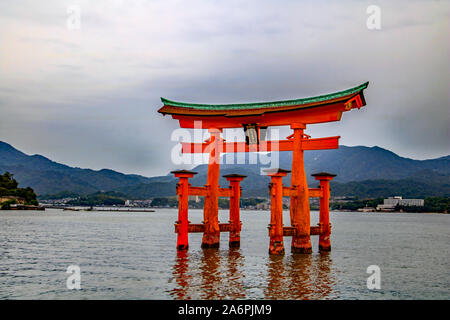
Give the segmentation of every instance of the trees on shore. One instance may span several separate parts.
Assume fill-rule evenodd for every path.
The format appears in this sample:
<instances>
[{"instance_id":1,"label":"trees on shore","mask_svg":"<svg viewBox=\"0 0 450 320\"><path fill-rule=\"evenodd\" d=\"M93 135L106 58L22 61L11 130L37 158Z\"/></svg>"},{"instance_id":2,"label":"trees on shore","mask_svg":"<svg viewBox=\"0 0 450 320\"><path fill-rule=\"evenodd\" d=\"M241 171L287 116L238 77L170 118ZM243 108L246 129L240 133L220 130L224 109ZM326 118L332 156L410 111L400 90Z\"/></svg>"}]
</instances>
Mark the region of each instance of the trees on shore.
<instances>
[{"instance_id":1,"label":"trees on shore","mask_svg":"<svg viewBox=\"0 0 450 320\"><path fill-rule=\"evenodd\" d=\"M5 174L0 175L0 197L5 197L12 198L5 201L1 204L2 207L6 206L6 207L18 202L21 200L23 201L25 205L38 205L37 197L33 189L29 187L25 188L18 188L18 182L14 179L12 174L8 172L3 173Z\"/></svg>"}]
</instances>

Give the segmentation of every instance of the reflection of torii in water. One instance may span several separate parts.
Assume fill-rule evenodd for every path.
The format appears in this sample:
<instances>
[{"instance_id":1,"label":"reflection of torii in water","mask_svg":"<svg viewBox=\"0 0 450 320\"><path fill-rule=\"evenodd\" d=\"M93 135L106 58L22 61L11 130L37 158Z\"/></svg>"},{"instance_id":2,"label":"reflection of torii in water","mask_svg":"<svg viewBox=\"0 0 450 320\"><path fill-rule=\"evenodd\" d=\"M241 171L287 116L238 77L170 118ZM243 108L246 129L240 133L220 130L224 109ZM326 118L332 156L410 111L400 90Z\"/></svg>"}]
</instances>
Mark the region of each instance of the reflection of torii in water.
<instances>
[{"instance_id":1,"label":"reflection of torii in water","mask_svg":"<svg viewBox=\"0 0 450 320\"><path fill-rule=\"evenodd\" d=\"M173 270L173 277L177 286L169 292L176 299L184 300L189 299L242 299L246 297L244 287L244 258L239 249L232 249L227 252L225 257L219 250L205 250L202 252L201 259L192 259L187 251L183 250L178 251L176 261ZM201 279L199 285L194 284L195 279ZM193 274L197 272L200 274Z\"/></svg>"},{"instance_id":2,"label":"reflection of torii in water","mask_svg":"<svg viewBox=\"0 0 450 320\"><path fill-rule=\"evenodd\" d=\"M283 236L292 236L291 252L302 253L311 253L310 234L319 235L319 250L328 252L331 247L329 238L330 228L328 213L329 182L335 175L324 173L317 174L316 179L321 181L319 189L308 189L304 167L303 155L305 150L314 150L338 148L339 137L313 139L304 133L307 125L312 124L339 121L343 112L366 105L363 92L368 87L368 82L356 87L335 93L308 98L292 100L244 104L212 105L176 102L161 98L164 106L157 111L178 120L182 128L196 128L197 123L201 120L201 128L209 130L211 137L206 143L182 143L182 153L209 153L207 183L205 187L191 187L188 181L196 173L184 170L172 172L180 179L177 189L179 197L179 216L176 225L178 236L177 246L178 250L188 249L188 232L203 232L202 248L219 247L220 239L220 232L230 232L230 246L238 246L240 239L239 202L240 192L239 181L234 181L229 188L219 188L219 170L220 153L275 151L293 151L293 158L291 172L291 188L283 187L281 183L282 176L288 174L286 170L272 172L271 197L271 223L268 228L271 239L269 250L270 254L284 254ZM190 224L188 217L188 195L205 196L204 219L203 224ZM264 132L270 126L288 126L294 131L286 140L264 142ZM225 142L221 137L221 133L224 128L244 128L247 138L245 142ZM310 227L309 198L311 196L321 198L319 227ZM230 197L230 223L218 223L218 198L220 197ZM289 196L291 200L290 227L283 227L282 214L282 207L272 205L279 204L283 196Z\"/></svg>"},{"instance_id":3,"label":"reflection of torii in water","mask_svg":"<svg viewBox=\"0 0 450 320\"><path fill-rule=\"evenodd\" d=\"M293 255L285 261L282 256L271 255L267 263L267 277L260 278L267 281L260 286L265 288L261 296L254 296L255 292L247 292L250 288L245 285L246 271L244 257L239 249L233 249L226 252L215 250L204 250L200 255L200 259L196 259L184 250L178 251L173 271L173 278L176 286L168 293L175 299L183 300L192 299L302 299L324 299L333 294L333 288L336 282L331 271L332 261L328 254L314 255ZM264 273L264 264L257 268Z\"/></svg>"},{"instance_id":4,"label":"reflection of torii in water","mask_svg":"<svg viewBox=\"0 0 450 320\"><path fill-rule=\"evenodd\" d=\"M264 299L280 299L293 300L291 299L312 300L323 299L329 297L333 292L333 287L336 283L331 270L332 261L328 254L315 255L291 255L286 262L281 256L269 256L267 285L264 294Z\"/></svg>"}]
</instances>

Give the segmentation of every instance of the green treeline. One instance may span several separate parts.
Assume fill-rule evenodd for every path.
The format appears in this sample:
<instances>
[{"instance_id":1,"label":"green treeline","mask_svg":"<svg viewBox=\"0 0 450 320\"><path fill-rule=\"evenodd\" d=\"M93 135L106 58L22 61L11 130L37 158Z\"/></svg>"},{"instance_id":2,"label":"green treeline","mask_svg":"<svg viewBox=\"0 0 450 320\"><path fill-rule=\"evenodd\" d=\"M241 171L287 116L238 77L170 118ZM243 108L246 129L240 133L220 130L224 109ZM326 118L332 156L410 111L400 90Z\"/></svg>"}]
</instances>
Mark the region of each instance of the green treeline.
<instances>
[{"instance_id":1,"label":"green treeline","mask_svg":"<svg viewBox=\"0 0 450 320\"><path fill-rule=\"evenodd\" d=\"M402 195L405 198L417 198L424 199L428 197L450 197L449 175L440 174L430 171L423 171L422 175L418 173L414 178L410 178L397 180L376 180L354 181L342 183L332 181L330 185L332 196L354 196L360 199L368 198L372 199L381 198L386 198L394 194Z\"/></svg>"},{"instance_id":2,"label":"green treeline","mask_svg":"<svg viewBox=\"0 0 450 320\"><path fill-rule=\"evenodd\" d=\"M450 205L450 197L425 197L424 200L424 206L400 206L398 204L395 208L395 211L413 212L429 212L448 213ZM378 204L383 204L383 198L378 198L374 199L356 200L344 202L331 202L331 210L348 210L355 211L360 208L369 207L376 208Z\"/></svg>"},{"instance_id":3,"label":"green treeline","mask_svg":"<svg viewBox=\"0 0 450 320\"><path fill-rule=\"evenodd\" d=\"M174 197L159 197L152 200L151 207L178 207L178 200ZM240 207L244 208L247 207L255 206L258 204L266 201L265 199L255 198L240 198ZM189 208L196 209L200 209L204 207L204 198L200 197L198 203L194 200L189 200ZM224 209L229 209L229 199L223 198L219 198L218 203L219 208Z\"/></svg>"},{"instance_id":4,"label":"green treeline","mask_svg":"<svg viewBox=\"0 0 450 320\"><path fill-rule=\"evenodd\" d=\"M67 191L62 191L55 194L47 195L40 195L39 198L41 200L50 200L48 199L54 200L68 198L76 198L80 197L80 194L71 191L65 190Z\"/></svg>"},{"instance_id":5,"label":"green treeline","mask_svg":"<svg viewBox=\"0 0 450 320\"><path fill-rule=\"evenodd\" d=\"M377 199L356 200L345 202L332 202L330 205L332 210L348 210L355 211L358 209L366 207L371 207L376 208L378 204L383 204L383 198L375 198Z\"/></svg>"},{"instance_id":6,"label":"green treeline","mask_svg":"<svg viewBox=\"0 0 450 320\"><path fill-rule=\"evenodd\" d=\"M430 197L424 199L424 207L416 206L401 206L397 205L395 209L396 211L413 212L431 212L448 213L450 206L450 197Z\"/></svg>"},{"instance_id":7,"label":"green treeline","mask_svg":"<svg viewBox=\"0 0 450 320\"><path fill-rule=\"evenodd\" d=\"M78 197L77 199L71 200L67 202L67 205L78 206L102 206L125 205L125 199L124 195L117 192L97 192L86 196Z\"/></svg>"},{"instance_id":8,"label":"green treeline","mask_svg":"<svg viewBox=\"0 0 450 320\"><path fill-rule=\"evenodd\" d=\"M12 173L6 172L2 175L0 175L0 197L4 196L8 196L13 197L18 199L13 199L6 201L1 204L1 208L6 209L12 204L18 203L19 199L23 199L25 205L38 205L38 203L36 195L32 188L29 187L25 188L18 188L18 182L14 179Z\"/></svg>"},{"instance_id":9,"label":"green treeline","mask_svg":"<svg viewBox=\"0 0 450 320\"><path fill-rule=\"evenodd\" d=\"M178 205L178 200L175 198L177 197L162 197L158 198L154 198L151 203L151 206L154 207L177 207Z\"/></svg>"}]
</instances>

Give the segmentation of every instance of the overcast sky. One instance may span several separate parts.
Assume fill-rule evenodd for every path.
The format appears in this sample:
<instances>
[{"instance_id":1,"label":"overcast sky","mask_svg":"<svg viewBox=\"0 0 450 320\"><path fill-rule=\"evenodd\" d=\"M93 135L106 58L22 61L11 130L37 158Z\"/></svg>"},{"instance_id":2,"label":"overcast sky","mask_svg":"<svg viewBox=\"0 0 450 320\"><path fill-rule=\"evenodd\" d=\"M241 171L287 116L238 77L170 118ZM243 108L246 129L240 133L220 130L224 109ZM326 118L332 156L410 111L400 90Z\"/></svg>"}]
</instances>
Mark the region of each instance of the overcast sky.
<instances>
[{"instance_id":1,"label":"overcast sky","mask_svg":"<svg viewBox=\"0 0 450 320\"><path fill-rule=\"evenodd\" d=\"M174 100L203 103L234 103L292 99L339 91L370 81L369 88L365 92L367 107L344 114L340 122L310 126L306 132L314 137L341 135L340 143L346 145L381 146L402 156L418 159L434 158L450 154L449 113L449 1L263 1L201 0L179 1L118 1L6 0L0 2L0 139L29 154L41 154L55 161L74 166L96 169L106 168L149 176L167 173L173 166L170 160L171 150L177 142L170 142L171 132L178 127L177 121L159 114L161 96ZM378 5L381 10L381 30L368 30L366 23L369 16L365 11L369 5ZM81 9L80 29L68 28L74 20L67 10L73 4Z\"/></svg>"}]
</instances>

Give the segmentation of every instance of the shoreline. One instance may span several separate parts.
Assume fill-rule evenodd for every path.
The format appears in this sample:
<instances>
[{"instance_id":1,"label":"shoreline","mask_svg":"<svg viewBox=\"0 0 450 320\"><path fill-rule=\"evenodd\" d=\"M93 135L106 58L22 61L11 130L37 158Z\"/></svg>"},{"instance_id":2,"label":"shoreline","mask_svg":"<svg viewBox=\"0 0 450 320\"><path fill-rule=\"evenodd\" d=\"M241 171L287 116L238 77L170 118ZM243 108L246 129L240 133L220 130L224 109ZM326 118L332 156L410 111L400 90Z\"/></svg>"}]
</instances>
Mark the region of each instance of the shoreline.
<instances>
[{"instance_id":1,"label":"shoreline","mask_svg":"<svg viewBox=\"0 0 450 320\"><path fill-rule=\"evenodd\" d=\"M178 207L145 207L141 208L137 207L120 207L116 208L110 207L99 207L79 206L75 207L53 206L45 206L45 209L60 209L66 211L83 211L90 212L88 211L102 212L100 211L109 212L154 212L158 209L171 210L178 210ZM369 211L347 210L330 210L330 212L345 213L366 213L364 214L379 213L383 214L386 213L395 213L399 214L406 213L434 214L449 214L444 212L419 212L397 211ZM240 208L241 211L253 211L270 212L270 209L258 209ZM189 208L189 210L203 210L203 208ZM320 209L313 209L309 212L318 212ZM219 208L219 210L229 210L229 208ZM289 211L289 209L285 209L282 211Z\"/></svg>"}]
</instances>

